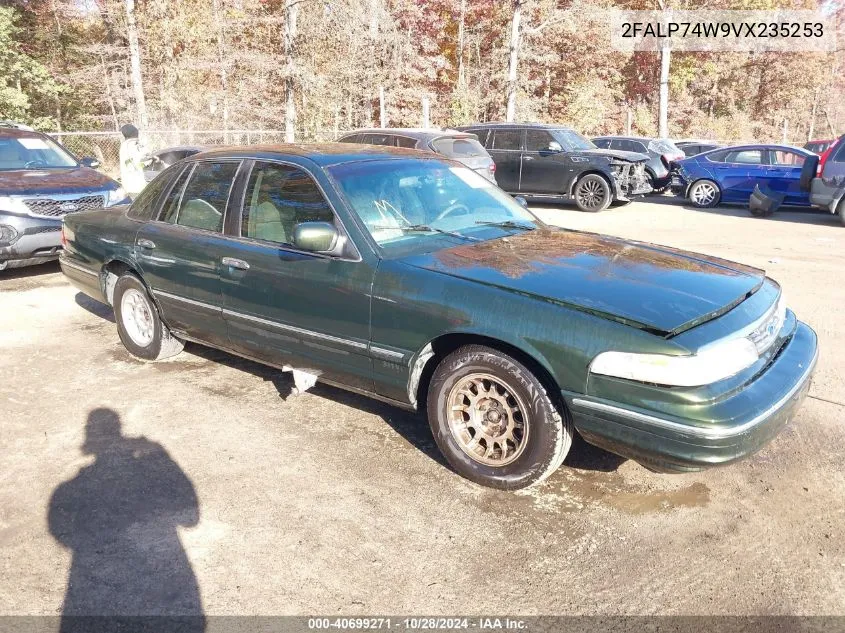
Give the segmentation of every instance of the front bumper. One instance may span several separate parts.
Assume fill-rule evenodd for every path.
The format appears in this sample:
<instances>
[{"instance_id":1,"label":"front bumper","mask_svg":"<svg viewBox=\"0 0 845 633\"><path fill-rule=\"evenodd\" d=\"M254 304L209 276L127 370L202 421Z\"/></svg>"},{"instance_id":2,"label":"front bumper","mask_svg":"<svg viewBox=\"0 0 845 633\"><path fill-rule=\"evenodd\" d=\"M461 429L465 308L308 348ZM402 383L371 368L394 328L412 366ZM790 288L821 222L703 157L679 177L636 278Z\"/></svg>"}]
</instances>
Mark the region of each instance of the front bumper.
<instances>
[{"instance_id":1,"label":"front bumper","mask_svg":"<svg viewBox=\"0 0 845 633\"><path fill-rule=\"evenodd\" d=\"M644 195L654 191L650 185L643 169L635 170L635 163L623 166L614 173L614 194L616 200L626 201L635 196Z\"/></svg>"},{"instance_id":2,"label":"front bumper","mask_svg":"<svg viewBox=\"0 0 845 633\"><path fill-rule=\"evenodd\" d=\"M808 325L799 322L793 335L766 369L751 382L725 399L717 402L698 412L696 421L621 405L614 402L580 395L564 394L576 427L586 441L615 453L635 460L652 469L667 472L693 471L734 461L756 452L777 435L798 409L809 389L818 356L817 335Z\"/></svg>"},{"instance_id":3,"label":"front bumper","mask_svg":"<svg viewBox=\"0 0 845 633\"><path fill-rule=\"evenodd\" d=\"M10 242L0 242L0 261L11 267L18 267L24 265L36 264L56 258L61 248L61 220L38 218L0 212L0 224L12 227L16 233L16 237Z\"/></svg>"}]
</instances>

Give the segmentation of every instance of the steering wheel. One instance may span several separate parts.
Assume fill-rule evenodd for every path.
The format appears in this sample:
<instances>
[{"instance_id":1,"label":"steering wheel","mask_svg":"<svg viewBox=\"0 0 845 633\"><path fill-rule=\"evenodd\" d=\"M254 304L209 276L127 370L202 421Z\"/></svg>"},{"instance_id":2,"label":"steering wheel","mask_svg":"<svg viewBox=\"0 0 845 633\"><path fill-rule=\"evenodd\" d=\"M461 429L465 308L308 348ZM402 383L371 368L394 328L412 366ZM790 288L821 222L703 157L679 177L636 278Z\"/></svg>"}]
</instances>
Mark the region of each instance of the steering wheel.
<instances>
[{"instance_id":1,"label":"steering wheel","mask_svg":"<svg viewBox=\"0 0 845 633\"><path fill-rule=\"evenodd\" d=\"M438 215L435 221L440 221L438 220L444 219L452 215L458 215L469 214L470 212L469 208L463 203L459 202L455 202L449 206Z\"/></svg>"},{"instance_id":2,"label":"steering wheel","mask_svg":"<svg viewBox=\"0 0 845 633\"><path fill-rule=\"evenodd\" d=\"M43 164L44 162L43 160L37 159L38 160L34 160L26 162L24 166L25 169L33 168Z\"/></svg>"}]
</instances>

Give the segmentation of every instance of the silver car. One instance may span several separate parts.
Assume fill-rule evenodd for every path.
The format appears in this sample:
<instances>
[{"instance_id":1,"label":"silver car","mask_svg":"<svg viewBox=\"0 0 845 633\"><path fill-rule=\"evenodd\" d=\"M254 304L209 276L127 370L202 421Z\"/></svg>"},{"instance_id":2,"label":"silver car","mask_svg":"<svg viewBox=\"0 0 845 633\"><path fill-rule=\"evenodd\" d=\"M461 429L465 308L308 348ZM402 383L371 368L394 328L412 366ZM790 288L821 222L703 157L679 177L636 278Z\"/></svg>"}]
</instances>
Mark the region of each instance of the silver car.
<instances>
[{"instance_id":1,"label":"silver car","mask_svg":"<svg viewBox=\"0 0 845 633\"><path fill-rule=\"evenodd\" d=\"M391 146L427 150L458 161L496 184L495 163L475 134L453 130L414 128L374 128L354 131L339 138L337 142Z\"/></svg>"}]
</instances>

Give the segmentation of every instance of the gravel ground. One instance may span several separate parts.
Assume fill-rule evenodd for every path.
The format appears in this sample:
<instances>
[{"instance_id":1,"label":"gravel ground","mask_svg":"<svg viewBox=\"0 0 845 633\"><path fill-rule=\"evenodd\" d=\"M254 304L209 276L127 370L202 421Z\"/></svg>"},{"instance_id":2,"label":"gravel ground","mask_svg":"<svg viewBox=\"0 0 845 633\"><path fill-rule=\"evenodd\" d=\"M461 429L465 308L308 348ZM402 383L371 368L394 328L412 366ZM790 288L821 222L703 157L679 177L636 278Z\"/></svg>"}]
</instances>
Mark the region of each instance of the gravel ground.
<instances>
[{"instance_id":1,"label":"gravel ground","mask_svg":"<svg viewBox=\"0 0 845 633\"><path fill-rule=\"evenodd\" d=\"M539 488L516 494L478 488L444 467L423 418L320 384L302 396L292 396L289 376L194 344L173 360L149 365L133 360L118 341L111 310L77 294L52 264L0 276L0 614L131 613L282 614L508 613L513 614L845 614L845 485L842 432L845 397L842 322L845 231L836 218L809 213L781 213L772 219L753 219L743 209L696 211L656 198L593 215L558 206L537 209L547 222L691 249L762 267L783 284L792 309L819 332L822 355L810 397L793 422L765 450L738 464L693 475L659 475L578 441L563 467Z\"/></svg>"}]
</instances>

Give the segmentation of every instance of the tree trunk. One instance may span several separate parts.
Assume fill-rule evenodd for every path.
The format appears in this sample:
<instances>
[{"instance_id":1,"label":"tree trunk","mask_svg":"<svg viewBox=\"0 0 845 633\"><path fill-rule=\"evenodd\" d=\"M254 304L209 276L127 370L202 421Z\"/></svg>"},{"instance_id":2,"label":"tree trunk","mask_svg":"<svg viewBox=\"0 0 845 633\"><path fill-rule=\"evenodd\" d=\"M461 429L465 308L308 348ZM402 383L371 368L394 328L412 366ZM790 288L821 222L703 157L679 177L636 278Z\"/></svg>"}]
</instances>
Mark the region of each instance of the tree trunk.
<instances>
[{"instance_id":1,"label":"tree trunk","mask_svg":"<svg viewBox=\"0 0 845 633\"><path fill-rule=\"evenodd\" d=\"M459 87L463 87L465 82L464 59L465 35L466 1L467 0L461 0L460 7L460 12L458 30L458 48L457 52L458 74L457 83Z\"/></svg>"},{"instance_id":2,"label":"tree trunk","mask_svg":"<svg viewBox=\"0 0 845 633\"><path fill-rule=\"evenodd\" d=\"M127 23L127 34L129 43L131 74L131 79L136 109L137 121L141 129L147 129L148 121L142 76L140 50L137 25L135 17L135 0L124 0Z\"/></svg>"},{"instance_id":3,"label":"tree trunk","mask_svg":"<svg viewBox=\"0 0 845 633\"><path fill-rule=\"evenodd\" d=\"M820 88L817 87L815 92L811 110L810 122L809 120L807 139L808 141L813 140L814 129L818 103Z\"/></svg>"},{"instance_id":4,"label":"tree trunk","mask_svg":"<svg viewBox=\"0 0 845 633\"><path fill-rule=\"evenodd\" d=\"M669 75L671 54L671 50L667 40L661 48L661 64L660 75L659 98L659 138L669 138L668 123L669 83Z\"/></svg>"},{"instance_id":5,"label":"tree trunk","mask_svg":"<svg viewBox=\"0 0 845 633\"><path fill-rule=\"evenodd\" d=\"M514 0L514 6L511 27L509 53L506 122L512 122L515 120L516 110L516 101L518 85L518 67L521 27L521 11L525 0Z\"/></svg>"},{"instance_id":6,"label":"tree trunk","mask_svg":"<svg viewBox=\"0 0 845 633\"><path fill-rule=\"evenodd\" d=\"M224 143L228 143L229 116L227 90L227 74L225 52L225 38L223 20L220 14L220 0L213 0L212 4L214 20L218 24L217 38L218 60L222 97L222 108L224 139Z\"/></svg>"},{"instance_id":7,"label":"tree trunk","mask_svg":"<svg viewBox=\"0 0 845 633\"><path fill-rule=\"evenodd\" d=\"M284 42L286 66L285 91L285 141L291 143L295 141L296 111L295 106L295 77L296 69L295 42L297 34L298 0L286 0L285 7L284 34Z\"/></svg>"}]
</instances>

